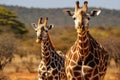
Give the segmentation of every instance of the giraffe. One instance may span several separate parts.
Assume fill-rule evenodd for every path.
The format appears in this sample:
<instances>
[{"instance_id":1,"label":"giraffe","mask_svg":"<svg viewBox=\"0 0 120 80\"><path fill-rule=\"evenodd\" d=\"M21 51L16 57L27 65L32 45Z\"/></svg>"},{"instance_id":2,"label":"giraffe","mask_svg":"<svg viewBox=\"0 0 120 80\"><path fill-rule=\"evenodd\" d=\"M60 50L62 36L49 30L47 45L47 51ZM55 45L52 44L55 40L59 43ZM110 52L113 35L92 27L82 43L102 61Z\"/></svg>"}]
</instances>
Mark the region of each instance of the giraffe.
<instances>
[{"instance_id":1,"label":"giraffe","mask_svg":"<svg viewBox=\"0 0 120 80\"><path fill-rule=\"evenodd\" d=\"M45 22L42 22L42 18L39 18L38 23L38 24L37 26L34 22L32 25L35 30L37 34L37 37L36 42L41 44L41 49L42 59L39 65L38 74L38 80L66 80L66 77L64 63L64 59L55 49L50 38L48 31L53 28L53 25L49 25L49 26L47 25L48 19L48 17L46 17L44 21Z\"/></svg>"},{"instance_id":2,"label":"giraffe","mask_svg":"<svg viewBox=\"0 0 120 80\"><path fill-rule=\"evenodd\" d=\"M79 1L76 1L75 7L75 11L73 12L69 10L65 10L73 19L75 23L75 28L77 32L77 38L75 42L68 52L66 53L65 64L65 70L67 77L68 80L103 80L106 73L108 60L109 55L108 54L105 50L91 35L88 28L89 26L89 22L90 18L96 15L99 15L101 11L102 10L95 9L90 12L92 13L89 13L87 12L88 8L88 2L86 1L84 1L84 5L81 7L79 7Z\"/></svg>"}]
</instances>

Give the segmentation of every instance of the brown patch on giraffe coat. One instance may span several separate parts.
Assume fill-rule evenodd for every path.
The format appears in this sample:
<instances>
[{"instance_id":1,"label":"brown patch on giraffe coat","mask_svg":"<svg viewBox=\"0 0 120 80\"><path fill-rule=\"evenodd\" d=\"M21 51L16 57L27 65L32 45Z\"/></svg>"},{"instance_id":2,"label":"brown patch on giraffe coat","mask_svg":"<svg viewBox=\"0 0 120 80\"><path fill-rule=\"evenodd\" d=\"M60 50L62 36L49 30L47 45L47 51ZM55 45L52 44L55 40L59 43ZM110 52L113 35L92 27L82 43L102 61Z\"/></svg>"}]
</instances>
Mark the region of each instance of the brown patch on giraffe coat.
<instances>
[{"instance_id":1,"label":"brown patch on giraffe coat","mask_svg":"<svg viewBox=\"0 0 120 80\"><path fill-rule=\"evenodd\" d=\"M99 80L99 77L97 76L93 78L91 79L93 80Z\"/></svg>"},{"instance_id":2,"label":"brown patch on giraffe coat","mask_svg":"<svg viewBox=\"0 0 120 80\"><path fill-rule=\"evenodd\" d=\"M77 77L81 75L81 73L77 71L74 71L74 76Z\"/></svg>"},{"instance_id":3,"label":"brown patch on giraffe coat","mask_svg":"<svg viewBox=\"0 0 120 80\"><path fill-rule=\"evenodd\" d=\"M44 57L49 57L50 56L50 52L48 51L46 52L44 52Z\"/></svg>"},{"instance_id":4,"label":"brown patch on giraffe coat","mask_svg":"<svg viewBox=\"0 0 120 80\"><path fill-rule=\"evenodd\" d=\"M84 41L88 38L87 37L84 33L84 36L82 36L82 40Z\"/></svg>"},{"instance_id":5,"label":"brown patch on giraffe coat","mask_svg":"<svg viewBox=\"0 0 120 80\"><path fill-rule=\"evenodd\" d=\"M97 64L98 66L99 62L98 58L94 58L95 64Z\"/></svg>"},{"instance_id":6,"label":"brown patch on giraffe coat","mask_svg":"<svg viewBox=\"0 0 120 80\"><path fill-rule=\"evenodd\" d=\"M47 51L47 48L45 46L44 51Z\"/></svg>"},{"instance_id":7,"label":"brown patch on giraffe coat","mask_svg":"<svg viewBox=\"0 0 120 80\"><path fill-rule=\"evenodd\" d=\"M70 65L72 66L76 65L76 63L72 61L70 61Z\"/></svg>"},{"instance_id":8,"label":"brown patch on giraffe coat","mask_svg":"<svg viewBox=\"0 0 120 80\"><path fill-rule=\"evenodd\" d=\"M79 36L78 39L80 40L84 39L83 38Z\"/></svg>"},{"instance_id":9,"label":"brown patch on giraffe coat","mask_svg":"<svg viewBox=\"0 0 120 80\"><path fill-rule=\"evenodd\" d=\"M59 77L57 76L54 77L55 80L59 80Z\"/></svg>"},{"instance_id":10,"label":"brown patch on giraffe coat","mask_svg":"<svg viewBox=\"0 0 120 80\"><path fill-rule=\"evenodd\" d=\"M97 73L99 72L97 67L95 67L93 71L93 75L99 74Z\"/></svg>"},{"instance_id":11,"label":"brown patch on giraffe coat","mask_svg":"<svg viewBox=\"0 0 120 80\"><path fill-rule=\"evenodd\" d=\"M84 48L88 47L89 45L89 40L87 38L84 43Z\"/></svg>"},{"instance_id":12,"label":"brown patch on giraffe coat","mask_svg":"<svg viewBox=\"0 0 120 80\"><path fill-rule=\"evenodd\" d=\"M55 68L56 67L53 61L51 64L52 69L53 68Z\"/></svg>"},{"instance_id":13,"label":"brown patch on giraffe coat","mask_svg":"<svg viewBox=\"0 0 120 80\"><path fill-rule=\"evenodd\" d=\"M48 79L44 79L47 80L53 80L53 76L49 76Z\"/></svg>"},{"instance_id":14,"label":"brown patch on giraffe coat","mask_svg":"<svg viewBox=\"0 0 120 80\"><path fill-rule=\"evenodd\" d=\"M67 57L71 59L72 57L72 53L68 54L69 57Z\"/></svg>"},{"instance_id":15,"label":"brown patch on giraffe coat","mask_svg":"<svg viewBox=\"0 0 120 80\"><path fill-rule=\"evenodd\" d=\"M75 52L76 50L76 46L75 48L76 44L72 47L72 51Z\"/></svg>"},{"instance_id":16,"label":"brown patch on giraffe coat","mask_svg":"<svg viewBox=\"0 0 120 80\"><path fill-rule=\"evenodd\" d=\"M82 77L80 76L76 78L78 79L76 80L82 80Z\"/></svg>"},{"instance_id":17,"label":"brown patch on giraffe coat","mask_svg":"<svg viewBox=\"0 0 120 80\"><path fill-rule=\"evenodd\" d=\"M77 79L73 77L72 80L76 80Z\"/></svg>"},{"instance_id":18,"label":"brown patch on giraffe coat","mask_svg":"<svg viewBox=\"0 0 120 80\"><path fill-rule=\"evenodd\" d=\"M57 68L56 70L55 68L52 72L53 76L54 75L58 74Z\"/></svg>"},{"instance_id":19,"label":"brown patch on giraffe coat","mask_svg":"<svg viewBox=\"0 0 120 80\"><path fill-rule=\"evenodd\" d=\"M80 59L78 62L79 67L80 66L82 65L82 61Z\"/></svg>"},{"instance_id":20,"label":"brown patch on giraffe coat","mask_svg":"<svg viewBox=\"0 0 120 80\"><path fill-rule=\"evenodd\" d=\"M80 51L79 51L81 55L84 55L84 49L80 49ZM83 44L82 43L82 45L83 45Z\"/></svg>"},{"instance_id":21,"label":"brown patch on giraffe coat","mask_svg":"<svg viewBox=\"0 0 120 80\"><path fill-rule=\"evenodd\" d=\"M81 66L76 66L72 68L74 69L72 70L76 71L80 71L81 70Z\"/></svg>"},{"instance_id":22,"label":"brown patch on giraffe coat","mask_svg":"<svg viewBox=\"0 0 120 80\"><path fill-rule=\"evenodd\" d=\"M78 62L79 57L79 53L75 52L77 53L74 53L73 57L72 55L72 60L75 60L73 61Z\"/></svg>"}]
</instances>

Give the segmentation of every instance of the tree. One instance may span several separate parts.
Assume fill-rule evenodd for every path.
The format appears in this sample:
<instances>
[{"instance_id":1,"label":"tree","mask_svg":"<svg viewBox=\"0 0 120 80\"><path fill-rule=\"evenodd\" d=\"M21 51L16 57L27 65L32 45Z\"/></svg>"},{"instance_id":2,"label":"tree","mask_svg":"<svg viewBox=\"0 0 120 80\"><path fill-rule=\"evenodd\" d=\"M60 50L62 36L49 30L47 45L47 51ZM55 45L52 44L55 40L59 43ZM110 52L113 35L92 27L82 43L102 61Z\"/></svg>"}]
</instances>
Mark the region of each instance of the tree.
<instances>
[{"instance_id":1,"label":"tree","mask_svg":"<svg viewBox=\"0 0 120 80\"><path fill-rule=\"evenodd\" d=\"M27 29L25 28L25 25L23 23L18 20L17 20L17 15L14 13L3 7L0 7L0 26L3 28L3 27L7 27L9 29L9 31L15 32L14 33L23 34L27 32ZM2 26L4 26L2 27Z\"/></svg>"}]
</instances>

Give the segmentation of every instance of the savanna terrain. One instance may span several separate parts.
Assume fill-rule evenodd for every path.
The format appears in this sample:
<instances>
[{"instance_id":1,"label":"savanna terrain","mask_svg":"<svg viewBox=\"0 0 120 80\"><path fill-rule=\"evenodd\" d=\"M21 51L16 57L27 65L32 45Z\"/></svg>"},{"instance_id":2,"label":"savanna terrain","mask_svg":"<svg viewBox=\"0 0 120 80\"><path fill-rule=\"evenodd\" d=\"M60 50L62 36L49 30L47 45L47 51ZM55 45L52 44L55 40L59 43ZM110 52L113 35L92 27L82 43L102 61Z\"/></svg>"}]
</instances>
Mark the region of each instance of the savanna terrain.
<instances>
[{"instance_id":1,"label":"savanna terrain","mask_svg":"<svg viewBox=\"0 0 120 80\"><path fill-rule=\"evenodd\" d=\"M5 36L9 36L10 43L11 42L15 42L16 49L14 53L13 54L14 57L13 57L11 62L6 65L3 71L4 75L5 76L10 79L7 80L36 80L37 78L37 71L39 63L41 58L40 49L40 44L35 43L36 37L34 30L31 28L29 29L30 33L26 34L27 35L22 36L22 40L21 38L14 38L14 41L12 41L11 37L9 34L3 35L5 34L1 35L2 39L5 39L6 42ZM93 27L95 28L90 28L90 32L97 41L101 43L108 52L110 54L109 63L108 69L105 78L105 80L119 80L120 76L119 77L120 73L120 49L119 51L120 47L120 29L118 26L117 28L111 27L107 28L101 27ZM56 49L56 50L60 50L65 54L70 47L74 42L76 38L76 34L77 35L75 30L74 27L68 27L64 28L58 27L57 26L53 28L54 29L50 31L51 38L53 41L54 45ZM13 38L13 35L12 36Z\"/></svg>"},{"instance_id":2,"label":"savanna terrain","mask_svg":"<svg viewBox=\"0 0 120 80\"><path fill-rule=\"evenodd\" d=\"M18 14L17 17L14 13L14 15L9 12L8 13L12 15L6 17L2 17L7 15L9 15L8 14L2 13L0 14L0 80L37 80L38 71L37 73L37 71L39 63L41 59L41 49L40 44L38 44L35 42L36 38L36 34L35 32L30 25L34 20L32 20L31 16L34 16L29 14L30 15L26 17L25 22L23 16L25 15L20 15L20 12L24 12L24 9L22 8L19 10L15 8L13 10L13 7L9 7L9 10L11 10ZM91 34L106 50L109 54L110 55L109 59L109 63L107 71L105 78L105 80L119 80L120 78L120 26L118 22L115 23L118 25L113 26L113 24L109 24L108 27L106 23L105 26L103 22L103 24L99 26L98 24L96 27L96 24L89 27L89 30ZM77 34L75 29L73 25L71 26L67 23L69 25L63 25L65 24L60 25L61 24L62 20L58 19L57 23L60 24L55 26L50 32L51 39L57 51L62 51L63 54L67 54L66 53L72 45L76 39ZM119 15L116 15L113 20L116 20ZM35 18L39 18L36 12L36 16L37 15ZM5 65L1 65L3 63L5 63ZM6 15L2 15L1 17L1 14L5 14ZM35 11L32 8L33 12ZM112 20L109 17L110 21ZM51 11L48 13L52 13ZM68 19L71 19L69 18L65 17ZM48 18L51 20L53 19ZM37 9L38 11L40 10L38 9ZM109 10L106 11L109 12ZM50 16L52 15L50 14L49 14ZM105 17L103 16L102 16L103 18ZM29 10L28 11L30 14ZM108 14L110 13L105 13ZM53 18L55 17L50 17ZM57 22L52 22L55 23Z\"/></svg>"}]
</instances>

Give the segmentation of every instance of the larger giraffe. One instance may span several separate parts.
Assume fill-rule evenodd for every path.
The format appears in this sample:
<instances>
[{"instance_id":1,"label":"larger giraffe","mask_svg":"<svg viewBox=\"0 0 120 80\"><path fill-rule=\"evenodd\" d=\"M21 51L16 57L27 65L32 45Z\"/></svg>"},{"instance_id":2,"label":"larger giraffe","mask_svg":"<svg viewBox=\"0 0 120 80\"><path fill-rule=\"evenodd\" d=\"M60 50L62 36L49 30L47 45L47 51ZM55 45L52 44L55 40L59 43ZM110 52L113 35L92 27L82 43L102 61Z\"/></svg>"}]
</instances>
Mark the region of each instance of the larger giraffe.
<instances>
[{"instance_id":1,"label":"larger giraffe","mask_svg":"<svg viewBox=\"0 0 120 80\"><path fill-rule=\"evenodd\" d=\"M76 1L75 8L75 12L72 12L68 10L66 12L74 19L75 25L75 29L77 30L78 36L77 34L77 39L74 44L67 53L66 55L65 62L65 70L67 75L67 79L70 80L103 80L104 76L106 72L108 59L108 54L100 44L96 42L96 41L91 35L89 32L88 28L89 24L90 17L91 17L97 14L97 15L102 11L98 10L95 10L91 11L91 14L88 14L87 10L88 8L88 3L89 2L85 1L83 7L80 8L79 5L79 1Z\"/></svg>"},{"instance_id":2,"label":"larger giraffe","mask_svg":"<svg viewBox=\"0 0 120 80\"><path fill-rule=\"evenodd\" d=\"M40 18L38 22L38 24L37 26L34 22L33 25L33 26L37 34L37 38L36 42L39 43L41 43L42 59L39 66L39 79L37 80L66 80L66 77L64 65L64 58L56 52L52 43L49 36L48 30L49 30L53 27L52 25L48 26L47 23L48 19L47 17L43 23L42 22L42 18Z\"/></svg>"}]
</instances>

